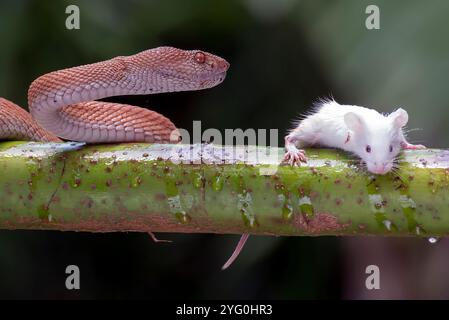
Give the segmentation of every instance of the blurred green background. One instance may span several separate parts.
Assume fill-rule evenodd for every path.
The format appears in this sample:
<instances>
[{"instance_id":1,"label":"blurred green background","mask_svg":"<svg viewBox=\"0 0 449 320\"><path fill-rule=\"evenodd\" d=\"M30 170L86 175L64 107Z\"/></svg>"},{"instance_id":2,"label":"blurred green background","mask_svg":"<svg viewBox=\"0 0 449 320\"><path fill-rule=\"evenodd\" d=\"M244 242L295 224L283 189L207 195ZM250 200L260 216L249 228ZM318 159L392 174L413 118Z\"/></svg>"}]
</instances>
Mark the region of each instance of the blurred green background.
<instances>
[{"instance_id":1,"label":"blurred green background","mask_svg":"<svg viewBox=\"0 0 449 320\"><path fill-rule=\"evenodd\" d=\"M207 128L275 128L279 129L279 143L292 122L318 98L333 95L338 102L374 107L387 113L400 106L409 111L409 127L423 129L410 132L410 141L436 147L447 146L449 56L449 2L444 0L420 1L229 0L129 1L89 1L1 0L0 5L0 95L25 107L28 86L36 77L53 70L104 60L119 55L127 55L165 44L187 49L202 49L225 57L232 65L223 85L206 91L144 96L117 97L109 100L149 107L169 117L178 127L192 129L192 120L201 120L203 130ZM35 231L2 231L0 235L0 298L226 298L230 299L251 298L293 299L306 298L449 298L449 284L446 278L448 245L443 239L436 246L419 239L365 239L252 237L234 265L224 273L219 269L232 251L239 236L159 234L160 238L174 240L172 244L154 244L147 234L129 233L101 234ZM364 286L366 264L380 264L383 279L381 291L369 292ZM65 290L65 266L75 264L81 268L81 291ZM67 30L65 7L71 4L79 5L81 13L81 30ZM380 30L367 30L365 9L371 3L380 7Z\"/></svg>"}]
</instances>

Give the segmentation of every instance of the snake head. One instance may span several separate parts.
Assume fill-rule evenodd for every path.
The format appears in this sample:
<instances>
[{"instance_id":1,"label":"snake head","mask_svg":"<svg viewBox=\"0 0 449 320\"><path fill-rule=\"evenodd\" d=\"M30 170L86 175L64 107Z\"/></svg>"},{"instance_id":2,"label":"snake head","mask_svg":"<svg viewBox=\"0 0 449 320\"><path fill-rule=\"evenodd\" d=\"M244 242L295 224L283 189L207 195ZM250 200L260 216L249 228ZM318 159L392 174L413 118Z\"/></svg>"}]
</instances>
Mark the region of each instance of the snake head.
<instances>
[{"instance_id":1,"label":"snake head","mask_svg":"<svg viewBox=\"0 0 449 320\"><path fill-rule=\"evenodd\" d=\"M172 47L160 47L148 50L139 54L144 60L145 65L149 68L148 73L148 83L153 88L149 88L148 92L160 92L196 90L204 89L213 87L219 84L225 79L227 71L230 65L225 59L207 52L198 50L184 50Z\"/></svg>"}]
</instances>

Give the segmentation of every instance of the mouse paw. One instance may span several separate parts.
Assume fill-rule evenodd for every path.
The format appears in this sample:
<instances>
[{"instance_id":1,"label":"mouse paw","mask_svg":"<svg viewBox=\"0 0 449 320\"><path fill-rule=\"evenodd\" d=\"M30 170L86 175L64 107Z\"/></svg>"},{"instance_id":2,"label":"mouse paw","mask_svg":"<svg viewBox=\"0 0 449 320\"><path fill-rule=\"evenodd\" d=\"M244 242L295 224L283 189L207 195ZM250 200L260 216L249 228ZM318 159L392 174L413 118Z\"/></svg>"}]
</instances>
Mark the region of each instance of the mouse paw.
<instances>
[{"instance_id":1,"label":"mouse paw","mask_svg":"<svg viewBox=\"0 0 449 320\"><path fill-rule=\"evenodd\" d=\"M402 142L401 145L402 149L407 150L411 150L426 149L426 146L422 145L417 145L411 144L407 142Z\"/></svg>"},{"instance_id":2,"label":"mouse paw","mask_svg":"<svg viewBox=\"0 0 449 320\"><path fill-rule=\"evenodd\" d=\"M292 166L300 166L301 161L302 162L307 163L307 157L305 156L305 152L302 150L298 150L294 151L288 151L285 153L283 161L287 163Z\"/></svg>"}]
</instances>

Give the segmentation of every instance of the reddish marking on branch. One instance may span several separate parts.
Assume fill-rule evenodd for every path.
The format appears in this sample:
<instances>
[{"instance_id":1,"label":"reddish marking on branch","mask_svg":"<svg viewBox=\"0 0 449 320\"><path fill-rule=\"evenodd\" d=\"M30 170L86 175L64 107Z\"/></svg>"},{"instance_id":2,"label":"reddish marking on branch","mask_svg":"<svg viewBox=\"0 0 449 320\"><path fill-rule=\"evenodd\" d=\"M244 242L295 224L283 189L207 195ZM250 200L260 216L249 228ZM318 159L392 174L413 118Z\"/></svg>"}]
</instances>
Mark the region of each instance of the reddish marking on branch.
<instances>
[{"instance_id":1,"label":"reddish marking on branch","mask_svg":"<svg viewBox=\"0 0 449 320\"><path fill-rule=\"evenodd\" d=\"M300 215L296 215L293 221L296 227L302 229L309 234L317 234L328 231L328 232L335 231L342 231L350 225L350 223L345 224L339 223L337 218L333 215L326 213L318 213L311 217L307 217L301 214Z\"/></svg>"}]
</instances>

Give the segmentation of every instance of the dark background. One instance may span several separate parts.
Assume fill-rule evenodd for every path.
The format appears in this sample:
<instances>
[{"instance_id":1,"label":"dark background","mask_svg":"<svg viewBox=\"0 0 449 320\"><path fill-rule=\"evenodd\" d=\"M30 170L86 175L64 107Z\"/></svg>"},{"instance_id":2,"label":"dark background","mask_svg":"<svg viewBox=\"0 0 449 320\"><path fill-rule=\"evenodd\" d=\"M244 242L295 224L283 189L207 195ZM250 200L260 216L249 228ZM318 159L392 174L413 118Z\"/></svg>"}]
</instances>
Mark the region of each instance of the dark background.
<instances>
[{"instance_id":1,"label":"dark background","mask_svg":"<svg viewBox=\"0 0 449 320\"><path fill-rule=\"evenodd\" d=\"M315 1L276 0L178 1L2 1L0 7L0 95L25 107L28 86L36 77L53 70L104 60L119 55L127 55L162 45L169 45L187 49L200 49L220 55L232 63L224 84L210 90L148 96L117 97L112 100L151 108L169 117L178 127L191 129L193 120L202 120L202 128L257 128L279 128L279 143L292 122L318 98L333 95L338 102L374 107L384 113L402 105L410 114L409 128L422 128L410 133L410 141L434 147L444 147L447 128L449 61L449 1ZM277 299L324 298L449 298L449 284L446 274L449 252L447 240L432 246L422 239L342 239L334 237L306 238L252 237L234 265L224 273L219 269L232 251L239 236L159 234L160 238L174 240L172 244L154 244L147 234L129 233L101 234L36 231L8 231L0 230L0 298L154 298L209 299L272 298ZM374 292L364 289L365 266L376 263L381 269L381 290ZM81 268L81 291L65 290L65 269L71 263ZM81 30L67 30L65 9L68 4L77 4L81 12ZM367 30L365 8L370 3L380 7L380 30Z\"/></svg>"}]
</instances>

